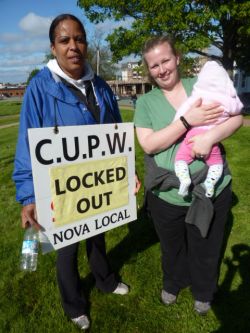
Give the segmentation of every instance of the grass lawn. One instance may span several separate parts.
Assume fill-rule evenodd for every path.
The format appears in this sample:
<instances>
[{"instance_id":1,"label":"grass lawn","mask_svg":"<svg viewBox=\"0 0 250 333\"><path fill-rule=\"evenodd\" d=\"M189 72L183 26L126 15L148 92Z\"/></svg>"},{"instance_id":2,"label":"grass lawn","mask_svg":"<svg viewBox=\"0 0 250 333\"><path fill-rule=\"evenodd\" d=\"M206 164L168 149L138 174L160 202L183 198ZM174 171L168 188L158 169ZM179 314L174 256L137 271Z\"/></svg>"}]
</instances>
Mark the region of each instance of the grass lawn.
<instances>
[{"instance_id":1,"label":"grass lawn","mask_svg":"<svg viewBox=\"0 0 250 333\"><path fill-rule=\"evenodd\" d=\"M4 101L0 101L0 118L1 116L14 115L19 115L20 112L21 102L17 101L8 101L2 100Z\"/></svg>"},{"instance_id":2,"label":"grass lawn","mask_svg":"<svg viewBox=\"0 0 250 333\"><path fill-rule=\"evenodd\" d=\"M11 123L16 123L19 121L19 117L21 102L15 101L10 102L8 101L0 101L0 126L5 125L7 125Z\"/></svg>"},{"instance_id":3,"label":"grass lawn","mask_svg":"<svg viewBox=\"0 0 250 333\"><path fill-rule=\"evenodd\" d=\"M220 287L215 303L206 317L199 317L193 310L193 300L189 289L183 290L179 295L177 304L170 307L164 306L160 300L160 292L162 285L162 277L160 261L160 247L151 222L144 215L139 207L138 220L110 231L106 233L107 246L111 264L114 269L131 288L130 294L126 296L100 293L96 288L87 264L84 242L80 245L79 266L83 285L90 302L91 332L98 333L226 333L234 332L241 333L250 333L250 227L249 190L250 186L249 167L250 163L249 148L250 127L243 127L232 137L224 141L233 177L234 202L227 229L219 283ZM1 250L0 254L1 264L0 295L0 333L69 333L79 332L63 314L58 293L54 266L55 252L39 256L37 271L29 274L19 271L19 263L23 232L20 226L20 206L15 201L15 190L11 178L17 134L17 126L1 129L0 135L0 177L1 189L0 212L2 226L0 236ZM136 142L136 163L139 174L143 180L143 153ZM133 110L122 110L123 121L132 121ZM142 190L138 196L138 206L142 206L143 195ZM3 109L0 102L0 116Z\"/></svg>"}]
</instances>

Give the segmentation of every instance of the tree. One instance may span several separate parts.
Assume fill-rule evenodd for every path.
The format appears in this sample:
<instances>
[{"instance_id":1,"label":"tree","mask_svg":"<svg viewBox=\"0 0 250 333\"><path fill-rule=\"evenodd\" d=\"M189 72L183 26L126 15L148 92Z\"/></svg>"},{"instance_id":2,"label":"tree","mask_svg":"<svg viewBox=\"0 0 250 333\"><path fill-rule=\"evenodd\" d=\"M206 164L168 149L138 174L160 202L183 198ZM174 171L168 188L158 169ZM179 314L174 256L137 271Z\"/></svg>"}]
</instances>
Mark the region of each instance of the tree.
<instances>
[{"instance_id":1,"label":"tree","mask_svg":"<svg viewBox=\"0 0 250 333\"><path fill-rule=\"evenodd\" d=\"M94 71L95 72L99 75L105 80L110 80L115 79L115 74L116 70L114 62L112 62L112 56L110 50L104 46L96 47L92 45L91 44L88 48L88 61L92 67Z\"/></svg>"},{"instance_id":2,"label":"tree","mask_svg":"<svg viewBox=\"0 0 250 333\"><path fill-rule=\"evenodd\" d=\"M182 60L180 63L180 68L179 68L181 76L184 77L193 77L197 75L200 69L200 65L199 58L197 57L184 56L183 55Z\"/></svg>"},{"instance_id":3,"label":"tree","mask_svg":"<svg viewBox=\"0 0 250 333\"><path fill-rule=\"evenodd\" d=\"M171 34L174 38L184 54L190 52L205 56L210 56L211 59L220 60L226 69L232 70L235 60L239 69L250 70L250 1L246 0L197 0L193 1L173 0L153 0L149 1L145 0L78 0L78 6L84 9L87 17L93 22L97 23L106 19L120 20L133 19L131 26L125 28L121 26L113 31L108 37L113 55L114 59L119 60L123 57L133 53L139 55L143 44L148 37L159 34ZM213 51L211 54L211 46L213 46Z\"/></svg>"},{"instance_id":4,"label":"tree","mask_svg":"<svg viewBox=\"0 0 250 333\"><path fill-rule=\"evenodd\" d=\"M45 54L45 58L43 62L43 63L47 63L46 64L50 61L48 60L51 60L55 58L52 52L51 51Z\"/></svg>"},{"instance_id":5,"label":"tree","mask_svg":"<svg viewBox=\"0 0 250 333\"><path fill-rule=\"evenodd\" d=\"M27 81L27 86L29 84L31 80L40 70L36 68L34 69L29 73Z\"/></svg>"},{"instance_id":6,"label":"tree","mask_svg":"<svg viewBox=\"0 0 250 333\"><path fill-rule=\"evenodd\" d=\"M108 45L104 38L104 32L100 30L96 29L95 30L92 36L91 34L89 38L90 42L88 46L88 61L91 65L94 71L104 79L106 80L110 80L115 78L115 73L116 71L114 62L112 60L112 54Z\"/></svg>"}]
</instances>

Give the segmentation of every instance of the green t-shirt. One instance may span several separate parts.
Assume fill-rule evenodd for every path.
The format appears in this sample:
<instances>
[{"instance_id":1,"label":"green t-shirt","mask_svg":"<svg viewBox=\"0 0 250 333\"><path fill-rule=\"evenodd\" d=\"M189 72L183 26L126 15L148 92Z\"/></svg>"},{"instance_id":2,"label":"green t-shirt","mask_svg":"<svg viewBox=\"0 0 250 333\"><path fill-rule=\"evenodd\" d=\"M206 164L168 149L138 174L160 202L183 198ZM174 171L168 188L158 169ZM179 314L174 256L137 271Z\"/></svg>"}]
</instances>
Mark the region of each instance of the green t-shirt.
<instances>
[{"instance_id":1,"label":"green t-shirt","mask_svg":"<svg viewBox=\"0 0 250 333\"><path fill-rule=\"evenodd\" d=\"M172 105L168 102L160 88L154 88L154 89L140 97L137 101L134 119L134 123L136 127L146 128L150 128L157 131L169 125L174 119L176 112ZM159 167L166 168L167 170L174 171L174 163L176 152L182 139L183 141L184 135L174 144L167 149L156 154L154 156L156 163ZM178 194L178 189L172 188L166 191L162 191L154 190L154 193L162 199L174 205L189 206L192 200L192 196L190 195L184 198ZM217 196L229 183L231 179L230 175L221 178L216 186L215 195ZM196 81L196 78L192 78L188 79L182 79L183 85L188 96L190 96L193 86ZM204 162L199 160L195 160L188 166L191 174L202 169L204 165Z\"/></svg>"}]
</instances>

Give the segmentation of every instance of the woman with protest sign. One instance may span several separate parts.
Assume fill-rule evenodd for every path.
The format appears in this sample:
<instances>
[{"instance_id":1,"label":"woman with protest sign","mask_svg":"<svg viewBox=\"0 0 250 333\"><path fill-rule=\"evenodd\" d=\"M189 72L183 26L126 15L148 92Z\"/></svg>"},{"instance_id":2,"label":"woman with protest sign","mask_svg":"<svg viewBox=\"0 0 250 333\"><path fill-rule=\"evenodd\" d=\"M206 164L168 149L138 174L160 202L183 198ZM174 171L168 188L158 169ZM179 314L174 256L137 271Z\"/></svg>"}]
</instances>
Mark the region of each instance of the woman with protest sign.
<instances>
[{"instance_id":1,"label":"woman with protest sign","mask_svg":"<svg viewBox=\"0 0 250 333\"><path fill-rule=\"evenodd\" d=\"M121 118L116 100L109 86L99 77L95 75L91 67L86 60L87 56L87 43L85 30L80 20L71 14L61 14L52 21L49 32L52 53L55 59L49 61L46 67L39 72L32 80L26 90L22 107L18 140L15 161L15 167L13 177L16 184L17 199L23 206L21 215L23 228L30 224L39 229L36 213L36 207L30 157L27 134L28 128L53 127L56 134L59 126L84 125L121 122ZM77 264L78 242L57 250L57 277L62 300L62 304L65 312L77 326L84 330L90 325L87 313L87 301L82 294ZM95 278L97 287L104 292L124 295L128 293L129 289L127 285L118 281L109 266L106 253L104 234L100 234L86 240L87 254L91 270Z\"/></svg>"},{"instance_id":2,"label":"woman with protest sign","mask_svg":"<svg viewBox=\"0 0 250 333\"><path fill-rule=\"evenodd\" d=\"M217 285L220 253L223 240L224 230L231 204L231 177L225 163L223 175L215 190L215 197L212 199L205 196L205 191L201 184L207 173L206 167L203 158L209 155L213 145L234 133L242 125L242 115L234 116L203 134L192 137L192 155L196 158L190 166L193 190L190 195L184 198L178 195L179 182L174 173L174 162L177 149L185 134L191 127L215 123L223 110L216 100L206 105L202 103L202 99L196 100L183 116L173 121L177 109L186 101L192 90L196 79L181 79L178 70L180 58L171 39L165 36L153 38L147 41L144 47L143 56L151 80L156 88L141 97L137 101L134 121L139 142L145 152L145 164L146 172L145 183L147 208L153 220L160 241L162 253L163 285L161 297L164 304L169 305L176 302L179 291L183 288L190 286L194 297L194 310L200 314L206 314L210 308Z\"/></svg>"}]
</instances>

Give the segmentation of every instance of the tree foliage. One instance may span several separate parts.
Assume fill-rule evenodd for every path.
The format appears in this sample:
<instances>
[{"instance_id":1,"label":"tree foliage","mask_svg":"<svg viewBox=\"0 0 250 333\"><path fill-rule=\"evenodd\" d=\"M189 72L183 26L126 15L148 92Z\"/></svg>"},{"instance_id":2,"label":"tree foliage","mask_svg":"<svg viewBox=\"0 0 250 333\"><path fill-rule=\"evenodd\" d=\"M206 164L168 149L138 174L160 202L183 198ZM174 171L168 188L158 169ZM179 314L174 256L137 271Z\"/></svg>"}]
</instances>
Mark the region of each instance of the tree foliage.
<instances>
[{"instance_id":1,"label":"tree foliage","mask_svg":"<svg viewBox=\"0 0 250 333\"><path fill-rule=\"evenodd\" d=\"M29 84L31 80L40 70L37 68L33 69L29 74L27 80L27 86Z\"/></svg>"},{"instance_id":2,"label":"tree foliage","mask_svg":"<svg viewBox=\"0 0 250 333\"><path fill-rule=\"evenodd\" d=\"M173 0L94 0L78 0L78 6L84 9L86 15L91 21L96 23L108 19L112 19L117 21L131 19L131 25L125 28L121 26L113 31L108 37L115 60L119 60L123 57L132 54L139 54L145 40L151 36L161 34L170 34L174 37L182 52L185 53L192 52L201 55L210 57L221 61L226 69L232 70L235 60L238 67L245 70L250 70L250 1L234 0L197 0L193 1ZM209 46L216 48L220 52L211 52Z\"/></svg>"},{"instance_id":3,"label":"tree foliage","mask_svg":"<svg viewBox=\"0 0 250 333\"><path fill-rule=\"evenodd\" d=\"M47 64L49 61L50 60L54 59L55 58L52 52L48 52L50 53L45 54L45 58L43 62L43 63Z\"/></svg>"}]
</instances>

